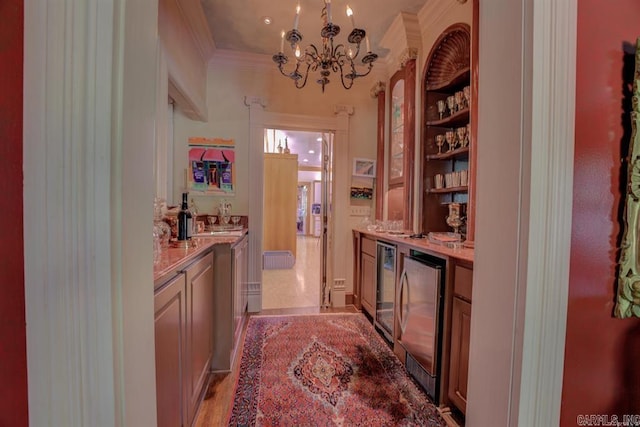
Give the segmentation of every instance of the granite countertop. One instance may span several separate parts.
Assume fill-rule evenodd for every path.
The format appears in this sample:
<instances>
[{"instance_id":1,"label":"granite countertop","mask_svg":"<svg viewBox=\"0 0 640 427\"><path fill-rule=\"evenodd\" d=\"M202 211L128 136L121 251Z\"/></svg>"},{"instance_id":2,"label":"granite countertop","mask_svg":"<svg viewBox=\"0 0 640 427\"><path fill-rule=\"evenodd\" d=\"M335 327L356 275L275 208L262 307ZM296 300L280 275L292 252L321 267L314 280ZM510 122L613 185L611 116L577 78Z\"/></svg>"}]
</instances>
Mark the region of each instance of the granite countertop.
<instances>
[{"instance_id":1,"label":"granite countertop","mask_svg":"<svg viewBox=\"0 0 640 427\"><path fill-rule=\"evenodd\" d=\"M414 249L428 253L460 259L472 262L474 261L474 249L470 248L452 248L442 245L431 243L426 237L420 238L410 238L411 231L404 234L392 234L385 232L370 231L363 228L355 228L355 230L363 234L372 236L376 239L407 245Z\"/></svg>"},{"instance_id":2,"label":"granite countertop","mask_svg":"<svg viewBox=\"0 0 640 427\"><path fill-rule=\"evenodd\" d=\"M234 244L240 240L247 234L248 230L244 229L240 232L235 232L229 235L200 235L192 238L192 245L184 248L173 247L163 248L154 261L154 283L155 287L165 282L176 274L187 264L209 250L215 245L224 244Z\"/></svg>"}]
</instances>

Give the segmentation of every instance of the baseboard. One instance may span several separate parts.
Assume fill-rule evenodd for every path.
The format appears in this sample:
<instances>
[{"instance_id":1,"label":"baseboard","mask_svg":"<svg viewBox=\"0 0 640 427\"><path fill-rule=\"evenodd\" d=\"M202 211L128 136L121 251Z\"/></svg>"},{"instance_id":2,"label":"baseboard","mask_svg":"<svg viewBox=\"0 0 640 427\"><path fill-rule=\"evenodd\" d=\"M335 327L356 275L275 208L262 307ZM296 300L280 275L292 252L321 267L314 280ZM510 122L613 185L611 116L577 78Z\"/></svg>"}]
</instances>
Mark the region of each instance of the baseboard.
<instances>
[{"instance_id":1,"label":"baseboard","mask_svg":"<svg viewBox=\"0 0 640 427\"><path fill-rule=\"evenodd\" d=\"M345 293L345 304L348 305L355 305L354 302L354 297L353 293Z\"/></svg>"}]
</instances>

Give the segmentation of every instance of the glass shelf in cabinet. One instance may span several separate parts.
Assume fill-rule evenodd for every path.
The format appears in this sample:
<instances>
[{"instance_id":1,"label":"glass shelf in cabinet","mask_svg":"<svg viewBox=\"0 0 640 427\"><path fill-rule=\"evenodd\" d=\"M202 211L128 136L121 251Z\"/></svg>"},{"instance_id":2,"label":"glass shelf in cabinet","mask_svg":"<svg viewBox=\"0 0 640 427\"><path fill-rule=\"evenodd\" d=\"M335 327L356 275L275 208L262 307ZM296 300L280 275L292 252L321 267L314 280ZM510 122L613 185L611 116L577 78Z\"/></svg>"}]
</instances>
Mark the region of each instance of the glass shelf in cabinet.
<instances>
[{"instance_id":1,"label":"glass shelf in cabinet","mask_svg":"<svg viewBox=\"0 0 640 427\"><path fill-rule=\"evenodd\" d=\"M428 193L436 193L440 194L447 193L460 193L467 192L468 190L468 186L461 186L457 187L447 187L438 189L434 188L424 190Z\"/></svg>"}]
</instances>

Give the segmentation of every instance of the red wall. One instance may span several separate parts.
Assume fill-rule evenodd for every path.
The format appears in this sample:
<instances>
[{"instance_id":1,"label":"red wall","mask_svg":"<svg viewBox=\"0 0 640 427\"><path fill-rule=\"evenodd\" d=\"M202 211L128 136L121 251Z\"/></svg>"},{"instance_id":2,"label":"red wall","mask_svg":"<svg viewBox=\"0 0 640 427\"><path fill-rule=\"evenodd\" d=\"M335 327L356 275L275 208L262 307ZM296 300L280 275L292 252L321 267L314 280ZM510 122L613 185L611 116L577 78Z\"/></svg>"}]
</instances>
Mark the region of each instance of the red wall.
<instances>
[{"instance_id":1,"label":"red wall","mask_svg":"<svg viewBox=\"0 0 640 427\"><path fill-rule=\"evenodd\" d=\"M3 19L0 28L0 98L0 158L2 162L0 169L0 194L3 199L0 211L1 237L0 256L0 360L0 426L28 426L28 416L26 341L23 245L23 215L22 130L23 86L22 82L23 66L23 0L2 0L0 4L0 15Z\"/></svg>"},{"instance_id":2,"label":"red wall","mask_svg":"<svg viewBox=\"0 0 640 427\"><path fill-rule=\"evenodd\" d=\"M629 96L630 86L624 82L633 80L635 41L640 34L640 2L636 0L617 0L613 2L598 0L579 0L578 5L576 106L576 129L572 239L566 345L561 415L561 425L575 426L579 415L609 415L640 414L640 319L617 319L612 317L616 288L617 248L620 241L623 196L627 173L621 170L621 160L627 153L630 139Z\"/></svg>"}]
</instances>

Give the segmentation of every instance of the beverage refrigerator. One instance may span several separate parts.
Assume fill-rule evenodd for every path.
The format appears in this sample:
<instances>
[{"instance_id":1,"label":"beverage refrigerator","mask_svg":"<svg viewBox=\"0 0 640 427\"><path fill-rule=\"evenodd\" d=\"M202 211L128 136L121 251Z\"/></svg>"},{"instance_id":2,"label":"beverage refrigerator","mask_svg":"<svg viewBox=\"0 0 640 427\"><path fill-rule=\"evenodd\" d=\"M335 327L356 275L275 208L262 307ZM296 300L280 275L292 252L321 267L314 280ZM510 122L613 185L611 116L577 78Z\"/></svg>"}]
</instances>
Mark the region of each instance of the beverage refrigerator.
<instances>
[{"instance_id":1,"label":"beverage refrigerator","mask_svg":"<svg viewBox=\"0 0 640 427\"><path fill-rule=\"evenodd\" d=\"M444 302L443 296L444 282L444 260L437 258L412 250L409 256L404 258L404 266L397 291L396 300L397 317L399 322L398 342L406 351L406 358L405 365L407 370L437 404L440 384L440 349L442 338L442 314Z\"/></svg>"}]
</instances>

